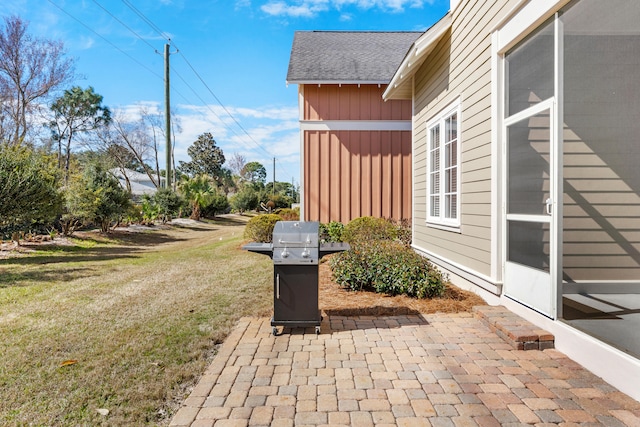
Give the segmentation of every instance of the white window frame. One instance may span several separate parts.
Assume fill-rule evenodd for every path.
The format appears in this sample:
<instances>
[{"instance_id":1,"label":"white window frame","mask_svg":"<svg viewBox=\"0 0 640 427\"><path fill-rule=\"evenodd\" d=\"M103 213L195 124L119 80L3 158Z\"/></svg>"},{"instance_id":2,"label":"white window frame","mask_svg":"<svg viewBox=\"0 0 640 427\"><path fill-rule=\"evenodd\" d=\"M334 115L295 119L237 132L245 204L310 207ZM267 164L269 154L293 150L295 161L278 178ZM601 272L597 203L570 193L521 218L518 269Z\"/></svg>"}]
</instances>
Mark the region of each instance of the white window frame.
<instances>
[{"instance_id":1,"label":"white window frame","mask_svg":"<svg viewBox=\"0 0 640 427\"><path fill-rule=\"evenodd\" d=\"M427 159L426 170L427 181L426 194L426 219L427 225L459 232L461 221L460 222L461 213L460 209L461 203L461 150L462 136L461 125L462 121L461 102L460 98L458 98L430 120L426 123L426 155ZM455 114L457 118L456 126L457 130L456 158L458 162L454 165L445 165L447 143L451 141L446 141L445 130L445 121ZM431 194L433 175L436 171L431 170L432 158L432 134L431 130L437 126L440 126L440 144L438 148L439 161L438 174L440 182L439 190L437 194ZM456 188L455 192L447 193L444 179L447 167L456 167ZM447 217L446 206L447 195L456 195L456 203L455 208L456 214L455 218ZM432 215L432 197L437 197L440 209L437 215Z\"/></svg>"}]
</instances>

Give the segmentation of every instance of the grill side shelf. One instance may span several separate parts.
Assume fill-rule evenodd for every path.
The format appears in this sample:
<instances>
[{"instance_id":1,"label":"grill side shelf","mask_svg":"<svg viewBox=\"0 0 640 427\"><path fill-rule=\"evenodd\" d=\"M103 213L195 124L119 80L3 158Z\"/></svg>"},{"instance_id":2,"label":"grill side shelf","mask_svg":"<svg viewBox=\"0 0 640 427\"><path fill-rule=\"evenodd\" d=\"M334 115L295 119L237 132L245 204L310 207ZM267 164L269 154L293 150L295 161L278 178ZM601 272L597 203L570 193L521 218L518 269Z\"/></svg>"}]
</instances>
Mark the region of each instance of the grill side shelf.
<instances>
[{"instance_id":1,"label":"grill side shelf","mask_svg":"<svg viewBox=\"0 0 640 427\"><path fill-rule=\"evenodd\" d=\"M242 245L242 249L251 252L262 254L270 257L271 259L273 256L273 248L272 243L257 243L249 243L243 246Z\"/></svg>"},{"instance_id":2,"label":"grill side shelf","mask_svg":"<svg viewBox=\"0 0 640 427\"><path fill-rule=\"evenodd\" d=\"M325 255L350 250L350 244L342 242L339 243L333 242L329 243L321 243L319 249L319 257L321 258Z\"/></svg>"}]
</instances>

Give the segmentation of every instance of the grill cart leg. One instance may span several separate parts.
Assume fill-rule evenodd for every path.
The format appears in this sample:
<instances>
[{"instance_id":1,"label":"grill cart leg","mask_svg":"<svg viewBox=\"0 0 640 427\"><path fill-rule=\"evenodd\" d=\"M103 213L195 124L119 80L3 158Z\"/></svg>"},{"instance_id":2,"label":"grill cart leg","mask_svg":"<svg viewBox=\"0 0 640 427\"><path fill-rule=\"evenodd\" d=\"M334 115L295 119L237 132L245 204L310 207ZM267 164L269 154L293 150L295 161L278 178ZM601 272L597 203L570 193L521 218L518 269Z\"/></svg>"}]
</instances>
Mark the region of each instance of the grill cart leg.
<instances>
[{"instance_id":1,"label":"grill cart leg","mask_svg":"<svg viewBox=\"0 0 640 427\"><path fill-rule=\"evenodd\" d=\"M315 329L316 336L317 335L321 334L320 333L320 326L316 326Z\"/></svg>"}]
</instances>

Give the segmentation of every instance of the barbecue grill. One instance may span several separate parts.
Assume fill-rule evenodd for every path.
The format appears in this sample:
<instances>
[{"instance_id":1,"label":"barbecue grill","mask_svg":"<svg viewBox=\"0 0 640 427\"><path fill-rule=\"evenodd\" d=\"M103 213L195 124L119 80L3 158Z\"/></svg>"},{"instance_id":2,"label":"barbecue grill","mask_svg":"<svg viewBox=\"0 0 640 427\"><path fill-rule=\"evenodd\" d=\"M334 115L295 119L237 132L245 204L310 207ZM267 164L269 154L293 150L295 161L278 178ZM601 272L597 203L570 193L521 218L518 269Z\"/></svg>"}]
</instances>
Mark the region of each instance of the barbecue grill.
<instances>
[{"instance_id":1,"label":"barbecue grill","mask_svg":"<svg viewBox=\"0 0 640 427\"><path fill-rule=\"evenodd\" d=\"M321 318L318 301L319 292L318 277L318 266L320 258L328 254L348 250L350 245L343 243L320 243L319 234L319 223L314 221L280 221L275 224L272 243L251 243L242 247L246 250L270 256L274 265L273 281L274 285L274 312L271 322L272 330L274 335L278 334L277 326L290 327L315 327L316 334L320 333Z\"/></svg>"}]
</instances>

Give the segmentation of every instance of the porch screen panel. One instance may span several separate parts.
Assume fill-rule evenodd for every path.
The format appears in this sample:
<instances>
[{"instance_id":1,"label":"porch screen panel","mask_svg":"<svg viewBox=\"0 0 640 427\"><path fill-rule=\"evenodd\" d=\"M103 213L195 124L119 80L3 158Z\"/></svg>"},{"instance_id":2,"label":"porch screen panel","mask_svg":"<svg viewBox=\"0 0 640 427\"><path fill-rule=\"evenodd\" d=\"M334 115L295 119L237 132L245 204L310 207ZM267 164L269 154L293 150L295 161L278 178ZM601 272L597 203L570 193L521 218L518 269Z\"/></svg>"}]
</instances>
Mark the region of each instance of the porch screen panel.
<instances>
[{"instance_id":1,"label":"porch screen panel","mask_svg":"<svg viewBox=\"0 0 640 427\"><path fill-rule=\"evenodd\" d=\"M606 281L640 280L640 3L636 0L582 0L567 7L561 15L564 32L563 42L564 72L564 197L563 273L566 280L575 281L593 280Z\"/></svg>"},{"instance_id":2,"label":"porch screen panel","mask_svg":"<svg viewBox=\"0 0 640 427\"><path fill-rule=\"evenodd\" d=\"M525 119L508 127L508 163L509 173L508 196L508 214L516 214L545 215L546 201L550 196L549 165L550 125L549 110Z\"/></svg>"},{"instance_id":3,"label":"porch screen panel","mask_svg":"<svg viewBox=\"0 0 640 427\"><path fill-rule=\"evenodd\" d=\"M508 53L505 57L506 67L507 88L506 116L511 116L553 96L554 92L554 43L553 22L549 21L538 30L533 33L515 49Z\"/></svg>"},{"instance_id":4,"label":"porch screen panel","mask_svg":"<svg viewBox=\"0 0 640 427\"><path fill-rule=\"evenodd\" d=\"M543 271L549 272L550 268L550 242L549 223L531 222L523 222L509 221L508 226L508 235L509 241L508 260L520 264Z\"/></svg>"}]
</instances>

